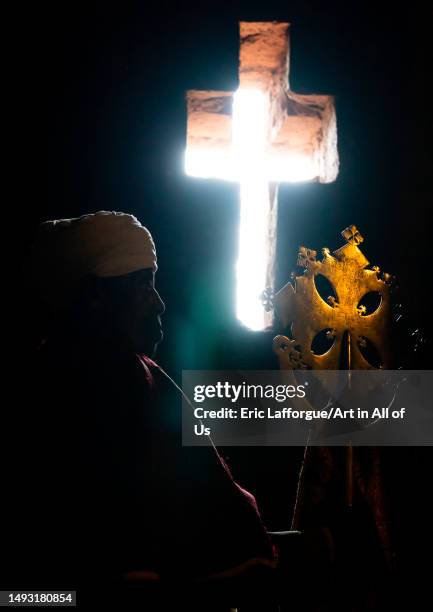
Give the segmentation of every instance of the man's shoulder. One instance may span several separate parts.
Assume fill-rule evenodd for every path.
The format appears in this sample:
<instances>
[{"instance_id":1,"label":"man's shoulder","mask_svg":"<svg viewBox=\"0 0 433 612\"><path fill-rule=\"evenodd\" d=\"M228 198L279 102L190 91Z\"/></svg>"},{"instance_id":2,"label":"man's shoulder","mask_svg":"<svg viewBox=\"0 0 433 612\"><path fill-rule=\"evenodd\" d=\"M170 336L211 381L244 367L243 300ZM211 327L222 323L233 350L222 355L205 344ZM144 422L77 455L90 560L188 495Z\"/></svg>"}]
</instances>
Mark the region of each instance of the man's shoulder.
<instances>
[{"instance_id":1,"label":"man's shoulder","mask_svg":"<svg viewBox=\"0 0 433 612\"><path fill-rule=\"evenodd\" d=\"M143 400L152 390L155 386L155 374L159 369L152 364L144 362L132 351L119 350L114 346L99 345L79 339L63 342L53 338L45 342L35 351L32 370L36 388L42 388L44 393L51 394L60 390L64 400L67 393L72 396L81 395L90 397L94 395L98 402L105 400L120 401L130 403L135 398Z\"/></svg>"},{"instance_id":2,"label":"man's shoulder","mask_svg":"<svg viewBox=\"0 0 433 612\"><path fill-rule=\"evenodd\" d=\"M144 355L138 355L138 358L142 367L152 386L157 391L166 391L181 400L183 396L182 390L178 385L156 361Z\"/></svg>"}]
</instances>

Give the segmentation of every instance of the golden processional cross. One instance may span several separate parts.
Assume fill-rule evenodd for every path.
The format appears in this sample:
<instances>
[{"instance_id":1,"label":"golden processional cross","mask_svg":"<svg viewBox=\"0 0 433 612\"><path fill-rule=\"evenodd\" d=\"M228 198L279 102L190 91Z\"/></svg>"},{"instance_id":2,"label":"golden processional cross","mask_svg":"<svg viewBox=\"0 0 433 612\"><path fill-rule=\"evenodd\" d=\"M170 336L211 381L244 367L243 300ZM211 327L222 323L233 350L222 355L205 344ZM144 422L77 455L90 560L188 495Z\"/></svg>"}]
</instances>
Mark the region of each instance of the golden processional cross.
<instances>
[{"instance_id":1,"label":"golden processional cross","mask_svg":"<svg viewBox=\"0 0 433 612\"><path fill-rule=\"evenodd\" d=\"M259 330L272 324L272 312L267 312L259 297L265 288L274 289L274 280L277 214L277 190L279 182L317 181L325 183L334 181L338 173L337 132L333 97L323 95L299 95L290 91L288 82L289 64L288 23L272 22L240 22L240 50L239 89L235 92L189 90L187 94L187 145L185 157L185 171L191 177L212 178L240 182L240 224L237 269L237 318L249 328Z\"/></svg>"}]
</instances>

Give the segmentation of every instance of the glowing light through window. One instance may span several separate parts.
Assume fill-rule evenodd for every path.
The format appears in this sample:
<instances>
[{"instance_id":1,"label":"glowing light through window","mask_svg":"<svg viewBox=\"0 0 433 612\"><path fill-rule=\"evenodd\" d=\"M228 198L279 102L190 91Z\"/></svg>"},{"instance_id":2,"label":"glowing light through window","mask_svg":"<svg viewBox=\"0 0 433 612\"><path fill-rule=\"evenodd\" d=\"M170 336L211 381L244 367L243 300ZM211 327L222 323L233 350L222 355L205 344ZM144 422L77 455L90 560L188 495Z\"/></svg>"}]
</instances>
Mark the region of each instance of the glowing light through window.
<instances>
[{"instance_id":1,"label":"glowing light through window","mask_svg":"<svg viewBox=\"0 0 433 612\"><path fill-rule=\"evenodd\" d=\"M260 300L260 295L266 284L268 225L269 196L265 162L267 127L267 100L262 92L254 90L238 90L234 96L233 113L233 141L234 161L240 181L240 216L239 253L236 267L237 281L237 316L245 325L254 330L261 330L264 325L264 310Z\"/></svg>"},{"instance_id":2,"label":"glowing light through window","mask_svg":"<svg viewBox=\"0 0 433 612\"><path fill-rule=\"evenodd\" d=\"M317 161L311 157L272 150L272 146L268 144L269 99L261 90L247 89L239 89L233 96L232 132L231 148L207 149L203 146L186 150L185 158L185 171L190 176L204 178L214 178L240 182L240 219L238 259L236 266L237 283L236 298L236 309L238 320L253 330L262 330L265 326L265 312L259 296L266 287L266 278L270 249L269 234L271 207L269 192L269 182L293 182L313 180L320 174Z\"/></svg>"}]
</instances>

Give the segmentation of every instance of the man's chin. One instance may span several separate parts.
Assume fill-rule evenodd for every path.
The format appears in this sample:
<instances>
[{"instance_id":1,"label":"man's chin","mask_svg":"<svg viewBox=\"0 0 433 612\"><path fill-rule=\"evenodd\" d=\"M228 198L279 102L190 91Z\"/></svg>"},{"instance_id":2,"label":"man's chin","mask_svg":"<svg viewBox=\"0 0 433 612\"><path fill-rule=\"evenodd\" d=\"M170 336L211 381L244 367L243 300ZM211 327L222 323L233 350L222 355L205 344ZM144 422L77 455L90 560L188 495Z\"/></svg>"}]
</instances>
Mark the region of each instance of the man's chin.
<instances>
[{"instance_id":1,"label":"man's chin","mask_svg":"<svg viewBox=\"0 0 433 612\"><path fill-rule=\"evenodd\" d=\"M154 343L151 355L148 356L153 357L155 357L158 348L163 339L163 333L161 332L160 338Z\"/></svg>"},{"instance_id":2,"label":"man's chin","mask_svg":"<svg viewBox=\"0 0 433 612\"><path fill-rule=\"evenodd\" d=\"M136 348L137 352L141 354L145 355L151 358L155 357L159 345L163 339L163 332L161 331L158 335L156 339L149 340L148 338L144 342L139 344Z\"/></svg>"}]
</instances>

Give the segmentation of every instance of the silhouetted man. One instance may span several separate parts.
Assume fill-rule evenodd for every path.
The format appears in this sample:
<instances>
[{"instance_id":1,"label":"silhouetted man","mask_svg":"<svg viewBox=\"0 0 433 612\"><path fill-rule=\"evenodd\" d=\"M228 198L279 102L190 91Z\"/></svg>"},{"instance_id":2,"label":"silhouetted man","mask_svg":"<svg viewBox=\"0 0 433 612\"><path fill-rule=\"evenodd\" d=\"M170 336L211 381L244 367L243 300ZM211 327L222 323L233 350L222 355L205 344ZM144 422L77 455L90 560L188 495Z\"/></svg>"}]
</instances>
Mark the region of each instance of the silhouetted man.
<instances>
[{"instance_id":1,"label":"silhouetted man","mask_svg":"<svg viewBox=\"0 0 433 612\"><path fill-rule=\"evenodd\" d=\"M75 219L47 222L41 226L32 251L32 277L38 292L53 312L52 325L33 365L32 405L26 407L31 441L25 479L32 490L27 507L26 528L33 543L23 551L21 569L32 583L29 588L69 589L114 583L135 575L152 579L196 580L250 564L273 565L273 550L252 496L236 484L214 447L187 448L181 446L182 392L151 358L162 337L160 318L165 307L155 287L156 255L152 236L133 216L105 211Z\"/></svg>"}]
</instances>

